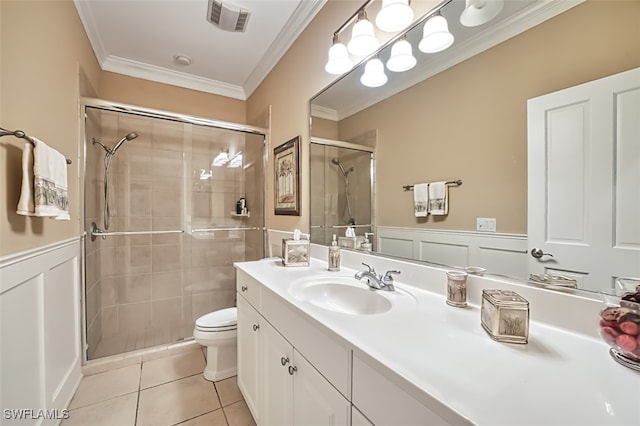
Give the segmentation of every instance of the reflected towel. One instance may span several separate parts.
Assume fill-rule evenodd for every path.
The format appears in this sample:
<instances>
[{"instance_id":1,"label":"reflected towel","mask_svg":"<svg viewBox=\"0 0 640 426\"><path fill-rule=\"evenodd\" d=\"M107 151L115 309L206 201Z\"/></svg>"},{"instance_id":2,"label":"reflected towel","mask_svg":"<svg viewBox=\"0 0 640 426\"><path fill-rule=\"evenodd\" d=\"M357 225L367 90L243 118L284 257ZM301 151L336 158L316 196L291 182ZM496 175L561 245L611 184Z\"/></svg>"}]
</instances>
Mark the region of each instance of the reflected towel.
<instances>
[{"instance_id":1,"label":"reflected towel","mask_svg":"<svg viewBox=\"0 0 640 426\"><path fill-rule=\"evenodd\" d=\"M428 188L429 198L429 214L434 215L448 215L448 188L445 181L439 182L430 183Z\"/></svg>"},{"instance_id":2,"label":"reflected towel","mask_svg":"<svg viewBox=\"0 0 640 426\"><path fill-rule=\"evenodd\" d=\"M68 198L67 191L68 187L66 158L60 153L34 137L36 147L32 147L30 143L25 144L22 161L23 171L21 194L17 209L17 214L41 217L49 217L59 220L70 220L68 209Z\"/></svg>"},{"instance_id":3,"label":"reflected towel","mask_svg":"<svg viewBox=\"0 0 640 426\"><path fill-rule=\"evenodd\" d=\"M428 184L426 183L419 184L415 184L413 189L414 193L414 212L416 217L426 217L428 214L428 203L429 199Z\"/></svg>"}]
</instances>

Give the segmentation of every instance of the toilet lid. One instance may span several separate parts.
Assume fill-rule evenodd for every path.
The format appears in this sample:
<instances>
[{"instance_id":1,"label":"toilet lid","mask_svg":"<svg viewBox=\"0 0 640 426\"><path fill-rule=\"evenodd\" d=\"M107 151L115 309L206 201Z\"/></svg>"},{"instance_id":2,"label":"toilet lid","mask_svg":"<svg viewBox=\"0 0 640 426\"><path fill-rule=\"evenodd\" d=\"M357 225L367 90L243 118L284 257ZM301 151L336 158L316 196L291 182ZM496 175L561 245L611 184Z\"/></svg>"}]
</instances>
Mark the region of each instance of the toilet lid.
<instances>
[{"instance_id":1,"label":"toilet lid","mask_svg":"<svg viewBox=\"0 0 640 426\"><path fill-rule=\"evenodd\" d=\"M233 307L212 312L199 317L196 321L196 327L203 329L220 329L227 330L236 328L237 324L237 307Z\"/></svg>"}]
</instances>

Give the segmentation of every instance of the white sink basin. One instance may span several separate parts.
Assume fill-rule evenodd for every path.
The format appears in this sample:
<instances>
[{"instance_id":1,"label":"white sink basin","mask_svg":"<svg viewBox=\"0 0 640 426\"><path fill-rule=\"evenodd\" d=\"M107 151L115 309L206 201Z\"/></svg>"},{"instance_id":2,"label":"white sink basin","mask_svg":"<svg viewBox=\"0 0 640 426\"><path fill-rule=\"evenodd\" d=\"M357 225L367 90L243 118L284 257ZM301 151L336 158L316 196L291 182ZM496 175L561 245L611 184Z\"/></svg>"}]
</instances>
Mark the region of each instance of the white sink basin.
<instances>
[{"instance_id":1,"label":"white sink basin","mask_svg":"<svg viewBox=\"0 0 640 426\"><path fill-rule=\"evenodd\" d=\"M371 290L338 283L321 283L306 287L302 292L303 296L309 303L328 310L349 314L358 315L366 315L383 313L391 309L392 303L387 299L378 293Z\"/></svg>"},{"instance_id":2,"label":"white sink basin","mask_svg":"<svg viewBox=\"0 0 640 426\"><path fill-rule=\"evenodd\" d=\"M370 289L366 284L348 276L323 276L310 277L294 282L290 288L290 293L297 299L326 310L343 314L356 315L369 315L385 313L391 310L397 302L416 301L408 293L402 290L391 292Z\"/></svg>"}]
</instances>

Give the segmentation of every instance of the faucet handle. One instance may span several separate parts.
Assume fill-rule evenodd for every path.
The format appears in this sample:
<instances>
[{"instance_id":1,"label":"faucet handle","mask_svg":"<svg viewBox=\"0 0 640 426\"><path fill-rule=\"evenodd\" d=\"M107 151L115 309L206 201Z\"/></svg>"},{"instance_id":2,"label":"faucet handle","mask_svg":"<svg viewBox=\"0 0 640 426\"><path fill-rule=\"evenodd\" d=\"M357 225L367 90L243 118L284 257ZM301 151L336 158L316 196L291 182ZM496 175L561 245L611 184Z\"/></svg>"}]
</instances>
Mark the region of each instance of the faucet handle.
<instances>
[{"instance_id":1,"label":"faucet handle","mask_svg":"<svg viewBox=\"0 0 640 426\"><path fill-rule=\"evenodd\" d=\"M401 271L397 270L388 270L384 275L382 279L384 283L392 283L393 281L393 275L401 274Z\"/></svg>"},{"instance_id":2,"label":"faucet handle","mask_svg":"<svg viewBox=\"0 0 640 426\"><path fill-rule=\"evenodd\" d=\"M362 262L362 266L363 265L367 267L369 272L374 273L375 273L375 268L368 264L364 262Z\"/></svg>"}]
</instances>

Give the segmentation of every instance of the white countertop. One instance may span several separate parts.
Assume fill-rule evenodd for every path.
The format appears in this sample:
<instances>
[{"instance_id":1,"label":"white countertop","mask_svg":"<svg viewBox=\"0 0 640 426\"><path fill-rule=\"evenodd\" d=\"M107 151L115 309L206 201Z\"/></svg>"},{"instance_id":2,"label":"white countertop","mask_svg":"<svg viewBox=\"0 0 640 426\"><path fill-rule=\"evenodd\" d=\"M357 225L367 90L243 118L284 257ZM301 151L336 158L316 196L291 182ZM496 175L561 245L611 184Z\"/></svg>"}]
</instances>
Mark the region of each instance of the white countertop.
<instances>
[{"instance_id":1,"label":"white countertop","mask_svg":"<svg viewBox=\"0 0 640 426\"><path fill-rule=\"evenodd\" d=\"M291 292L292 283L306 277L330 274L337 277L353 277L355 270L343 267L340 272L328 272L325 263L313 258L310 267L284 268L279 260L267 259L253 262L242 262L234 265L262 283L269 289L352 345L356 354L362 353L387 367L411 385L417 399L433 398L442 402L465 419L480 425L599 425L640 425L640 374L616 363L609 357L607 345L599 339L534 320L530 322L529 343L525 345L500 343L492 340L480 325L480 307L471 299L469 308L456 308L446 305L444 293L426 290L423 285L414 286L404 282L402 274L397 280L397 288L408 291L415 299L415 303L405 303L382 314L370 315L351 315L329 311L294 297ZM430 280L442 280L433 288L445 288L444 272L421 265ZM598 318L585 318L596 330ZM493 288L504 288L499 281L489 282ZM536 304L530 300L533 318Z\"/></svg>"}]
</instances>

